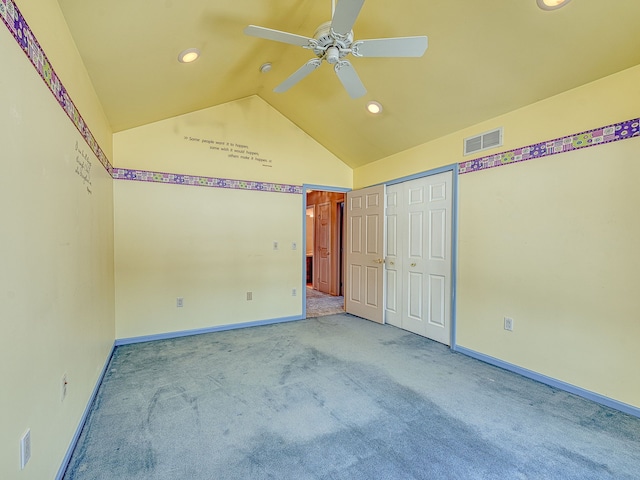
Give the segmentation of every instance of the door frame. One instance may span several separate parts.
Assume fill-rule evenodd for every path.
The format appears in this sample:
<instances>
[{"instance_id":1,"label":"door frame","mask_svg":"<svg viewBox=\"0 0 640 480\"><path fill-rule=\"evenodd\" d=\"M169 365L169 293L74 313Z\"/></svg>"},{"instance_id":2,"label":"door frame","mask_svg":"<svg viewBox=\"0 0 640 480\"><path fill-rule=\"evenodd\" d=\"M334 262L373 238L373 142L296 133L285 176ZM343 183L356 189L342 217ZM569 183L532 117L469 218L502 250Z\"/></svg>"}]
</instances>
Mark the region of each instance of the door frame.
<instances>
[{"instance_id":1,"label":"door frame","mask_svg":"<svg viewBox=\"0 0 640 480\"><path fill-rule=\"evenodd\" d=\"M306 282L306 276L305 272L306 266L306 238L307 233L306 220L307 198L307 194L309 190L315 190L328 192L345 193L351 191L351 188L340 187L312 184L302 184L302 216L303 220L302 223L303 227L302 236L302 246L301 251L302 255L301 260L303 266L302 273L302 278L301 289L303 302L302 303L303 312L302 313L302 318L306 318L307 305ZM344 247L344 235L342 241Z\"/></svg>"},{"instance_id":2,"label":"door frame","mask_svg":"<svg viewBox=\"0 0 640 480\"><path fill-rule=\"evenodd\" d=\"M457 312L456 308L457 300L458 245L458 200L459 192L458 188L459 168L458 163L443 166L379 183L387 186L405 182L450 171L452 172L452 190L451 255L451 311L451 339L449 348L455 352L457 345ZM317 190L346 193L354 189L349 188L325 186L326 185L303 184L302 191L303 244L301 262L304 267L306 263L306 212L307 204L306 199L308 190ZM306 318L306 308L307 304L306 291L306 276L303 268L301 283L303 290L303 314L302 318ZM343 251L344 247L345 235L343 239Z\"/></svg>"}]
</instances>

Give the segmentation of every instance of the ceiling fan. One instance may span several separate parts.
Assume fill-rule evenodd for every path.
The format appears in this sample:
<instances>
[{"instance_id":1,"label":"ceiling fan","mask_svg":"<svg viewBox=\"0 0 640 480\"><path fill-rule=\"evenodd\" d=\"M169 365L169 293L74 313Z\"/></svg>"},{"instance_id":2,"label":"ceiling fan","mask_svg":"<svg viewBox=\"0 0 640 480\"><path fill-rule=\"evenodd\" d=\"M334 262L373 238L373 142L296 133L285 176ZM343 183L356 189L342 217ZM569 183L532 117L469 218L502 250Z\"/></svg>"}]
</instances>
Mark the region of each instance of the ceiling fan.
<instances>
[{"instance_id":1,"label":"ceiling fan","mask_svg":"<svg viewBox=\"0 0 640 480\"><path fill-rule=\"evenodd\" d=\"M384 38L354 41L352 28L365 0L339 0L336 7L334 0L332 0L332 20L319 25L312 38L253 25L246 26L244 34L252 36L302 47L313 51L317 58L311 59L274 89L278 93L285 92L320 66L323 60L332 65L339 79L351 98L359 98L367 92L352 64L344 58L349 54L359 57L421 57L429 44L426 36L401 37L397 38Z\"/></svg>"}]
</instances>

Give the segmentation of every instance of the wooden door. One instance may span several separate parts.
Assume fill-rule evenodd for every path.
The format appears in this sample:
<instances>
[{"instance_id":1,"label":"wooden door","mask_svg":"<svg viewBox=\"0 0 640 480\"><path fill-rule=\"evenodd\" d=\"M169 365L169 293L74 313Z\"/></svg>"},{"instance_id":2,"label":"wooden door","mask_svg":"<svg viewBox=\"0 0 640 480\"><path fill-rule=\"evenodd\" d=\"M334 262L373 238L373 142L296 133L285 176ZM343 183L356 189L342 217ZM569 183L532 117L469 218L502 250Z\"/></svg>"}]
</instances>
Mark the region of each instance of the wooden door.
<instances>
[{"instance_id":1,"label":"wooden door","mask_svg":"<svg viewBox=\"0 0 640 480\"><path fill-rule=\"evenodd\" d=\"M333 295L341 295L342 275L342 264L341 237L342 233L341 214L341 206L344 202L345 193L341 192L317 191L310 191L307 195L307 207L313 207L313 235L314 239L313 252L313 289Z\"/></svg>"},{"instance_id":2,"label":"wooden door","mask_svg":"<svg viewBox=\"0 0 640 480\"><path fill-rule=\"evenodd\" d=\"M331 255L332 233L331 202L328 202L317 205L316 232L317 251L316 270L316 274L318 289L321 292L329 294L333 292L331 290L332 272L332 259Z\"/></svg>"},{"instance_id":3,"label":"wooden door","mask_svg":"<svg viewBox=\"0 0 640 480\"><path fill-rule=\"evenodd\" d=\"M346 206L346 250L345 255L346 277L345 306L347 312L379 323L384 323L384 203L385 189L384 185L381 185L347 193Z\"/></svg>"}]
</instances>

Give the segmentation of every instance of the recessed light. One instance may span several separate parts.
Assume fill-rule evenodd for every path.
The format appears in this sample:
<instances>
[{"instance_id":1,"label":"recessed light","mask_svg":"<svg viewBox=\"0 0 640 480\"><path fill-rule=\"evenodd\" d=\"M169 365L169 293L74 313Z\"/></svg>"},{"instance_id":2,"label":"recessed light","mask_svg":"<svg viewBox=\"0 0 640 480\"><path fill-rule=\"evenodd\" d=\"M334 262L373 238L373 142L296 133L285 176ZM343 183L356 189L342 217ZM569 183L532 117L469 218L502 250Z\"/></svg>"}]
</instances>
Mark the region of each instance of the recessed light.
<instances>
[{"instance_id":1,"label":"recessed light","mask_svg":"<svg viewBox=\"0 0 640 480\"><path fill-rule=\"evenodd\" d=\"M181 63L190 63L198 59L200 55L200 53L199 49L195 48L190 48L183 51L179 54L178 59Z\"/></svg>"},{"instance_id":2,"label":"recessed light","mask_svg":"<svg viewBox=\"0 0 640 480\"><path fill-rule=\"evenodd\" d=\"M371 113L372 114L379 114L381 113L383 108L381 104L375 101L371 101L367 103L366 107L367 111Z\"/></svg>"},{"instance_id":3,"label":"recessed light","mask_svg":"<svg viewBox=\"0 0 640 480\"><path fill-rule=\"evenodd\" d=\"M266 62L260 66L259 71L262 73L267 73L272 70L272 65L270 62Z\"/></svg>"},{"instance_id":4,"label":"recessed light","mask_svg":"<svg viewBox=\"0 0 640 480\"><path fill-rule=\"evenodd\" d=\"M570 0L537 0L537 3L540 8L544 10L554 10L562 7L569 3Z\"/></svg>"}]
</instances>

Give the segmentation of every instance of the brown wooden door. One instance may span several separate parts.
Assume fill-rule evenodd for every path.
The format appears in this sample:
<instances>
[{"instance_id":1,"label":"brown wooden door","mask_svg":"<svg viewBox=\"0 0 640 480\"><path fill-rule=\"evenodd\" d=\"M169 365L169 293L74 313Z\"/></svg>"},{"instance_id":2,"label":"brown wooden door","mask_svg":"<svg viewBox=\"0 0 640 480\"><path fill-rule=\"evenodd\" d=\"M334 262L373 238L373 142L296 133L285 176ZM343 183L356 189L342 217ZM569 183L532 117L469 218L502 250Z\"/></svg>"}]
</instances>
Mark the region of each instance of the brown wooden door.
<instances>
[{"instance_id":1,"label":"brown wooden door","mask_svg":"<svg viewBox=\"0 0 640 480\"><path fill-rule=\"evenodd\" d=\"M307 194L307 206L314 208L313 227L313 289L333 295L341 295L342 277L342 253L341 249L342 243L342 213L341 209L346 195L341 192L313 191Z\"/></svg>"},{"instance_id":2,"label":"brown wooden door","mask_svg":"<svg viewBox=\"0 0 640 480\"><path fill-rule=\"evenodd\" d=\"M316 237L317 246L316 251L318 255L316 263L316 277L318 281L318 291L325 293L332 293L331 283L332 281L332 254L331 250L332 240L331 202L327 202L317 206Z\"/></svg>"}]
</instances>

